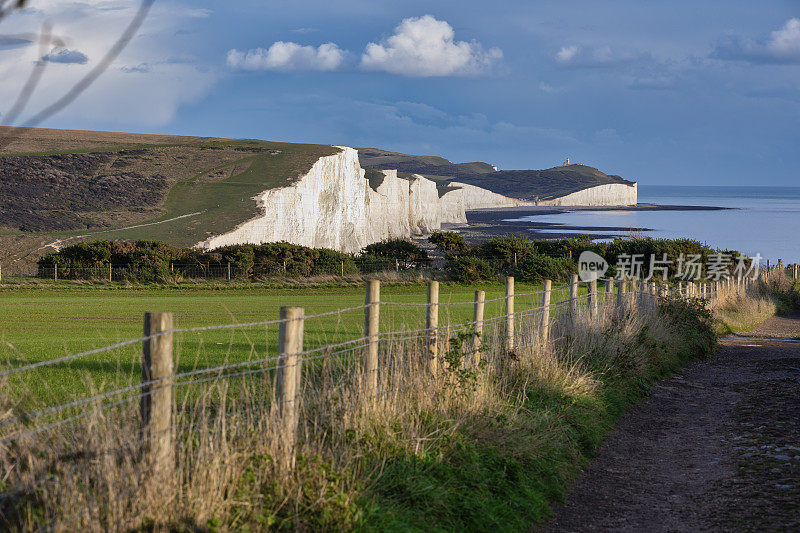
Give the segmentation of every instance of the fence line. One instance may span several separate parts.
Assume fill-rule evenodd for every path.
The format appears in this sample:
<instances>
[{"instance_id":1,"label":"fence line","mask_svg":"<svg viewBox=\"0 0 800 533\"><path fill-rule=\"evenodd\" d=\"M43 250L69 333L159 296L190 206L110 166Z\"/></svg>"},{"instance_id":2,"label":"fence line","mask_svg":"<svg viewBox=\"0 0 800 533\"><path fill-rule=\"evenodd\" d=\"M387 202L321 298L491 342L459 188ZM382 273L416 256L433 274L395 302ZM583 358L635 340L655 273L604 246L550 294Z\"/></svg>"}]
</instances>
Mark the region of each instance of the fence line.
<instances>
[{"instance_id":1,"label":"fence line","mask_svg":"<svg viewBox=\"0 0 800 533\"><path fill-rule=\"evenodd\" d=\"M133 445L143 445L154 475L146 482L156 484L171 473L177 432L188 428L176 424L176 393L194 384L224 381L255 375L271 376L274 384L269 401L248 410L271 416L289 461L281 468L292 468L295 448L298 441L301 404L306 400L312 405L331 394L358 394L359 402L372 402L408 388L410 376L403 372L406 367L379 347L398 342L415 341L417 346L410 353L420 353L420 369L435 377L443 356L456 348L446 345L459 334L468 333L465 346L460 348L466 364L476 367L489 338L493 338L509 352L549 340L554 320L567 319L584 310L594 320L619 308L621 314L645 305L655 306L658 298L669 297L715 299L723 290L744 291L751 283L714 282L688 286L620 281L606 280L602 290L596 280L586 284L587 293L579 294L579 282L574 277L570 284L554 286L546 279L540 291L515 294L513 278L508 278L505 296L486 300L484 291L476 291L473 301L439 302L438 282L430 282L426 303L391 302L381 299L379 281L369 282L364 305L305 316L301 308L281 308L281 318L241 324L228 324L175 329L170 315L147 314L143 336L106 346L0 371L0 378L141 343L143 347L142 380L138 383L0 420L0 428L12 427L11 432L0 437L0 451L6 451L11 443L85 419L91 414L107 412L114 408L128 408L139 400L141 433ZM172 350L175 334L264 326L278 324L280 329L277 355L183 372L174 372ZM307 349L303 345L303 328L307 320L363 310L365 314L364 335L353 339ZM426 327L417 329L380 331L378 318L381 306L426 308ZM439 322L439 307L474 305L472 319L453 324ZM313 381L303 390L303 374L310 380L324 378L325 364L332 364L342 376L324 390L316 389ZM206 426L241 412L223 407L219 412L196 423ZM504 301L505 309L498 316L485 317L485 304ZM190 409L191 396L181 398L181 410ZM81 412L61 419L51 419L76 408ZM570 297L551 301L553 294L568 291ZM521 307L519 298L534 297L532 305ZM517 322L524 320L531 328L517 328ZM30 423L44 423L31 428Z\"/></svg>"}]
</instances>

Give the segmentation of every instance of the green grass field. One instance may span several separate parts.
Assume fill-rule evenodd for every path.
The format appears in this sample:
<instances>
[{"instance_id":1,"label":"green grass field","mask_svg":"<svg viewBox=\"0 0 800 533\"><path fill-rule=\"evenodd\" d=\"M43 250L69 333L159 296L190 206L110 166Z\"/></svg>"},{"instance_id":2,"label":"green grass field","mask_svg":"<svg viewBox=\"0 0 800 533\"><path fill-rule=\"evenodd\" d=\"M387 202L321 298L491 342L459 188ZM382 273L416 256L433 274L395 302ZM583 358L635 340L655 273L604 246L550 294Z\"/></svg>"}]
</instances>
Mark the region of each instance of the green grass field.
<instances>
[{"instance_id":1,"label":"green grass field","mask_svg":"<svg viewBox=\"0 0 800 533\"><path fill-rule=\"evenodd\" d=\"M19 366L105 346L141 336L143 315L147 311L170 311L175 314L175 328L230 324L241 324L277 319L280 306L301 306L308 315L363 305L364 287L271 288L257 285L165 287L84 286L66 283L46 284L40 286L0 289L0 303L4 319L0 327L0 356L6 365ZM44 367L12 377L10 385L17 388L30 387L30 394L42 401L49 402L84 394L94 387L106 390L127 384L141 376L139 344L57 365ZM233 362L262 359L276 354L278 325L261 326L176 335L175 352L179 372ZM363 309L305 321L305 350L358 338L363 334ZM472 318L474 290L485 289L487 300L503 296L504 288L499 283L470 286L442 283L440 303L468 302L457 306L440 306L440 326L470 322ZM399 307L384 305L381 309L381 331L416 330L425 327L425 307ZM382 286L381 300L387 302L426 302L426 286L421 285ZM537 296L517 296L515 308L518 312L539 304ZM486 304L486 319L503 314L503 300ZM517 284L516 294L540 291L540 286ZM553 303L565 297L565 291L553 293Z\"/></svg>"}]
</instances>

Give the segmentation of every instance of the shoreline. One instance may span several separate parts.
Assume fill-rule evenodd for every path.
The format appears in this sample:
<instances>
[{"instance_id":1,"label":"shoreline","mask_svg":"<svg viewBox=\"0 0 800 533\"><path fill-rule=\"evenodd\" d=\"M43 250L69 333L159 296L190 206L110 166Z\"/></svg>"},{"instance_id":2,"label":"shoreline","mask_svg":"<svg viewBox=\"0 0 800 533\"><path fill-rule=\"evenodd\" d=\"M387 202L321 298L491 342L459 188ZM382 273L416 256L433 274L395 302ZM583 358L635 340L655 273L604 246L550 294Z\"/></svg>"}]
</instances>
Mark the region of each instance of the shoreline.
<instances>
[{"instance_id":1,"label":"shoreline","mask_svg":"<svg viewBox=\"0 0 800 533\"><path fill-rule=\"evenodd\" d=\"M479 209L466 211L467 224L443 224L442 231L459 231L469 242L481 242L503 235L511 235L538 240L551 240L589 235L593 239L610 239L653 231L653 228L620 226L581 226L557 223L529 221L520 222L511 220L527 217L559 214L583 211L707 211L734 210L738 208L712 206L641 204L634 206L533 206Z\"/></svg>"}]
</instances>

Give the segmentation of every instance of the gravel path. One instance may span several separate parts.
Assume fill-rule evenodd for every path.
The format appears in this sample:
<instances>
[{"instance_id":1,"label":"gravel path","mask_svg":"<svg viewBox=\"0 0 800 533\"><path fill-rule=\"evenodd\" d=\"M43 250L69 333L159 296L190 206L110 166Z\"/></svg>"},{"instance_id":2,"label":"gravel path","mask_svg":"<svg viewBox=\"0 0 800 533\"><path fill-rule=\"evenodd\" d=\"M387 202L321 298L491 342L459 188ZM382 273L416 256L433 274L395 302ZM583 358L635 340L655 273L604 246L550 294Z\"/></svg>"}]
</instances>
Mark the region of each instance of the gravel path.
<instances>
[{"instance_id":1,"label":"gravel path","mask_svg":"<svg viewBox=\"0 0 800 533\"><path fill-rule=\"evenodd\" d=\"M800 531L800 343L726 336L713 359L693 363L674 376L657 383L651 395L625 415L578 480L565 501L554 506L555 517L538 529L549 531ZM774 317L747 336L795 338L800 334L800 316L796 317Z\"/></svg>"}]
</instances>

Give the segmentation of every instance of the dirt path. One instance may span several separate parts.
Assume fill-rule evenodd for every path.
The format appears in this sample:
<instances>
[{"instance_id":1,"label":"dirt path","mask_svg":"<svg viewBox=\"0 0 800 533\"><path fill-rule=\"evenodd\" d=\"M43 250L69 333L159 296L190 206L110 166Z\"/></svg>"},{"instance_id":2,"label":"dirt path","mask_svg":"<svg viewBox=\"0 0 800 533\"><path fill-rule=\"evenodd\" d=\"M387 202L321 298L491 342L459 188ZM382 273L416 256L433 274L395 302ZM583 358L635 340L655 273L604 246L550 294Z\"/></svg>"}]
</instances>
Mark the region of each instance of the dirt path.
<instances>
[{"instance_id":1,"label":"dirt path","mask_svg":"<svg viewBox=\"0 0 800 533\"><path fill-rule=\"evenodd\" d=\"M800 342L784 342L737 337L724 338L716 355L710 360L697 362L655 386L652 394L624 417L577 482L564 503L555 505L555 516L540 531L800 531ZM800 316L787 318L774 317L748 336L796 338L800 333Z\"/></svg>"}]
</instances>

